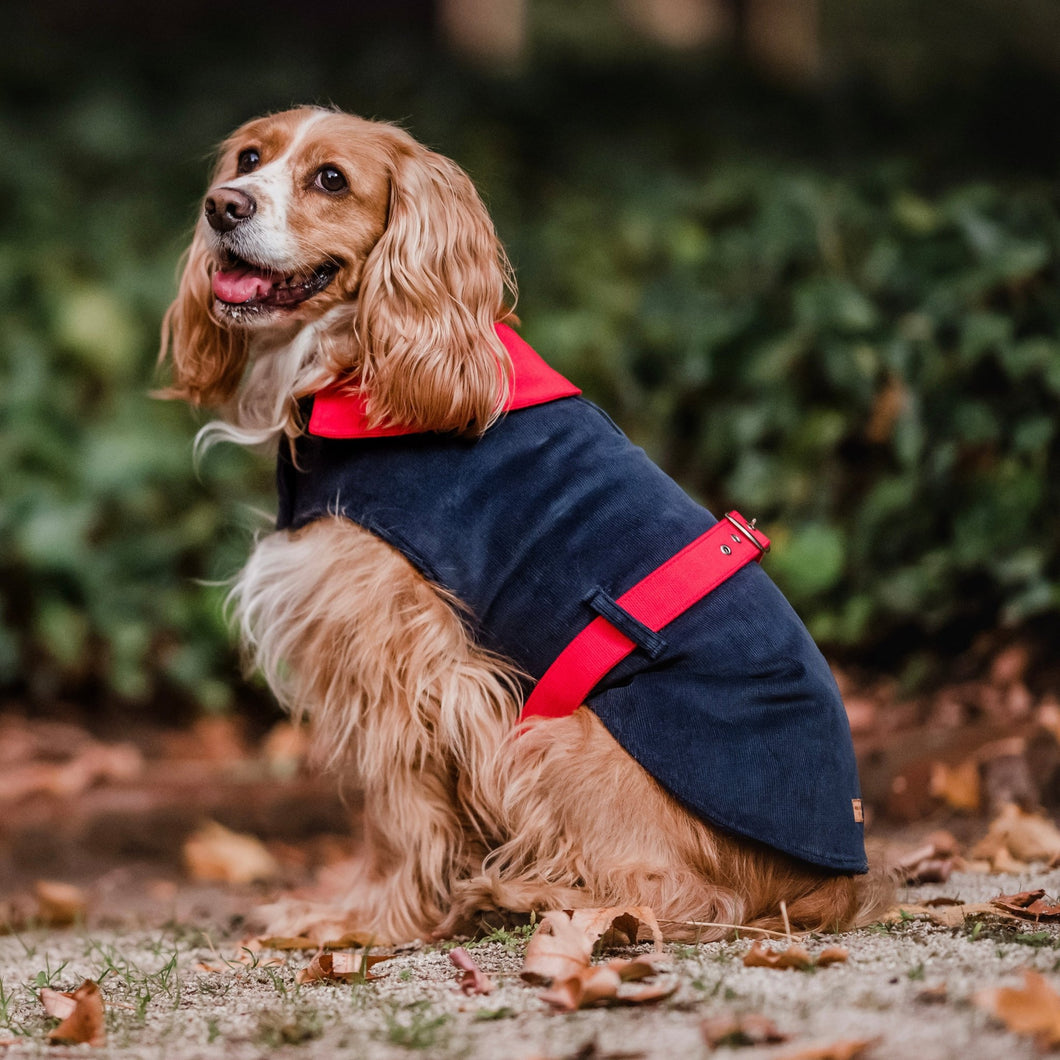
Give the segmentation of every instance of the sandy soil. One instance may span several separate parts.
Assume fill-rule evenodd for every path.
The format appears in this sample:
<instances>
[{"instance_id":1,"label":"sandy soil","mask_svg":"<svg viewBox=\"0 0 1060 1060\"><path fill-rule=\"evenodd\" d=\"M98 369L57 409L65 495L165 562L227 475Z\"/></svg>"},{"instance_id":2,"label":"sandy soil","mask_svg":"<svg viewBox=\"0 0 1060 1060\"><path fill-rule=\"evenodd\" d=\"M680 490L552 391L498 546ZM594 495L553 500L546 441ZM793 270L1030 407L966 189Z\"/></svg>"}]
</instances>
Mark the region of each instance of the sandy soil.
<instances>
[{"instance_id":1,"label":"sandy soil","mask_svg":"<svg viewBox=\"0 0 1060 1060\"><path fill-rule=\"evenodd\" d=\"M90 1055L119 1058L233 1058L355 1055L373 1060L415 1055L466 1060L693 1058L713 1055L701 1034L704 1019L724 1014L762 1014L790 1038L781 1044L738 1049L740 1057L789 1057L839 1041L873 1039L863 1055L872 1058L1028 1058L1038 1055L1031 1039L1008 1032L972 1000L977 991L1001 985L1018 986L1023 969L1034 968L1060 987L1060 926L1005 924L986 917L948 928L922 919L901 920L837 937L813 937L804 943L813 954L836 942L850 950L848 962L805 973L743 966L748 940L667 947L672 967L661 978L677 985L673 995L652 1005L615 1007L557 1014L519 976L526 941L510 936L468 943L468 951L497 984L492 994L463 996L446 946L410 947L373 969L381 978L361 984L295 984L296 972L307 965L312 954L264 950L249 956L239 946L247 934L239 916L256 898L252 889L182 887L117 916L113 908L100 922L64 930L29 930L0 939L0 1033L7 1056L86 1055L87 1048L46 1045L43 1036L55 1024L45 1016L37 994L43 986L72 991L85 977L100 981L107 1008L107 1044ZM974 902L1041 886L1054 895L1060 886L1060 870L1022 875L955 874L945 883L906 889L900 897L911 903L942 896Z\"/></svg>"}]
</instances>

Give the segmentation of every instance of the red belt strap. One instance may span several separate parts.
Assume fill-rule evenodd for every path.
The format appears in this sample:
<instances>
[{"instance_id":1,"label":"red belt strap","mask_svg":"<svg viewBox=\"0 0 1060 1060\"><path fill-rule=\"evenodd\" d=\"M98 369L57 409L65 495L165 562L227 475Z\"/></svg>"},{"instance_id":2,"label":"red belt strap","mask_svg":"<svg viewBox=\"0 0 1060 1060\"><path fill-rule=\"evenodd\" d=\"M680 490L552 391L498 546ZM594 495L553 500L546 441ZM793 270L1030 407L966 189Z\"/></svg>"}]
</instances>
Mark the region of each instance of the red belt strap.
<instances>
[{"instance_id":1,"label":"red belt strap","mask_svg":"<svg viewBox=\"0 0 1060 1060\"><path fill-rule=\"evenodd\" d=\"M771 542L735 510L613 601L626 616L655 634L753 559L759 561ZM601 614L582 630L560 653L536 685L524 705L520 720L535 715L556 718L574 713L600 679L638 646Z\"/></svg>"}]
</instances>

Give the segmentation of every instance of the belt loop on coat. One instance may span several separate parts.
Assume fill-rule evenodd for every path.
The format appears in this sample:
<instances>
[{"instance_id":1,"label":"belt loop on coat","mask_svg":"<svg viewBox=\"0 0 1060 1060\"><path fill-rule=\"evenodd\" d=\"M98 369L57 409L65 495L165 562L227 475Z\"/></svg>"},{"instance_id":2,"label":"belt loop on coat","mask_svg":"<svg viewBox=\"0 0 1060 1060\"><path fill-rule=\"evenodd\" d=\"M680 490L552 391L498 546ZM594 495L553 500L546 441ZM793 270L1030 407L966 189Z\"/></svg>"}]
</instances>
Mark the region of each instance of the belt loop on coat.
<instances>
[{"instance_id":1,"label":"belt loop on coat","mask_svg":"<svg viewBox=\"0 0 1060 1060\"><path fill-rule=\"evenodd\" d=\"M650 631L657 632L750 562L759 561L770 546L769 539L739 513L733 510L711 528L642 579L613 602L627 615ZM555 718L573 714L603 677L638 646L605 617L598 616L568 643L534 687L521 712L520 722L533 715Z\"/></svg>"}]
</instances>

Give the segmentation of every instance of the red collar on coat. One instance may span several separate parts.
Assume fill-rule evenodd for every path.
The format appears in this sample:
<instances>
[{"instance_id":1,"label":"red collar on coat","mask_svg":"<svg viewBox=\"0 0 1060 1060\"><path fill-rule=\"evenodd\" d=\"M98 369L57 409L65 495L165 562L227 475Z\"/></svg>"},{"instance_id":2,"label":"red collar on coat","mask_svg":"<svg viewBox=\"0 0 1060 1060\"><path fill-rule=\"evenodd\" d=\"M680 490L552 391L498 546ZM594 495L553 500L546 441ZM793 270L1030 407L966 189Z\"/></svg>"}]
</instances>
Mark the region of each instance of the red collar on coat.
<instances>
[{"instance_id":1,"label":"red collar on coat","mask_svg":"<svg viewBox=\"0 0 1060 1060\"><path fill-rule=\"evenodd\" d=\"M504 406L505 412L546 403L560 398L578 395L581 391L551 367L510 327L498 322L494 327L511 359L513 369L508 398ZM346 385L336 385L316 393L307 431L314 436L339 439L384 437L420 433L416 428L398 425L369 426L366 414L364 397L361 392Z\"/></svg>"}]
</instances>

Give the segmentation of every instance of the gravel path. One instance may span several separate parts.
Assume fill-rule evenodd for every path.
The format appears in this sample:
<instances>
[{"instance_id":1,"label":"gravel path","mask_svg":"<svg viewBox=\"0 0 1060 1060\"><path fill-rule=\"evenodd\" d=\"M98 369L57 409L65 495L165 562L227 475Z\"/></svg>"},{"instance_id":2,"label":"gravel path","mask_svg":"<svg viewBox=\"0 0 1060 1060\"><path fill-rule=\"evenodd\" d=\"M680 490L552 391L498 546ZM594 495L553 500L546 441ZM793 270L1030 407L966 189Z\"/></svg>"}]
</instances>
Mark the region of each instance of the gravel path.
<instances>
[{"instance_id":1,"label":"gravel path","mask_svg":"<svg viewBox=\"0 0 1060 1060\"><path fill-rule=\"evenodd\" d=\"M837 943L849 948L849 961L807 973L744 967L747 940L668 948L677 991L658 1004L555 1013L519 977L525 941L515 936L468 944L469 952L498 985L490 995L466 997L456 987L458 975L444 947L410 949L377 966L378 980L357 985L295 984L296 971L309 963L309 955L263 952L240 964L239 936L209 938L201 926L184 919L160 928L129 927L34 931L0 939L0 1034L8 1057L87 1055L120 1058L233 1058L353 1055L370 1060L418 1056L472 1060L695 1058L713 1055L701 1033L703 1019L724 1014L759 1013L791 1038L780 1045L717 1049L719 1055L783 1058L839 1040L877 1039L863 1055L872 1058L1029 1058L1038 1055L1031 1039L1007 1032L970 999L978 989L1019 983L1021 969L1035 968L1060 988L1060 927L1030 924L1013 927L988 919L951 928L920 919L904 920L837 937L805 940L811 953ZM85 977L100 980L107 1007L107 1044L98 1048L47 1045L44 1036L53 1023L44 1014L36 993L43 986L72 991ZM1019 876L955 874L947 883L907 889L902 900L913 903L941 895L974 902L1041 886L1054 895L1060 887L1060 870Z\"/></svg>"}]
</instances>

